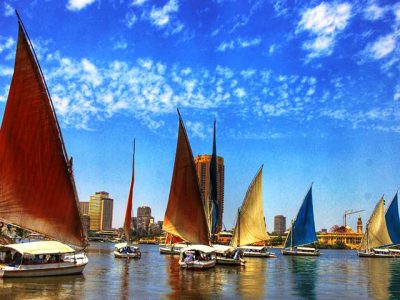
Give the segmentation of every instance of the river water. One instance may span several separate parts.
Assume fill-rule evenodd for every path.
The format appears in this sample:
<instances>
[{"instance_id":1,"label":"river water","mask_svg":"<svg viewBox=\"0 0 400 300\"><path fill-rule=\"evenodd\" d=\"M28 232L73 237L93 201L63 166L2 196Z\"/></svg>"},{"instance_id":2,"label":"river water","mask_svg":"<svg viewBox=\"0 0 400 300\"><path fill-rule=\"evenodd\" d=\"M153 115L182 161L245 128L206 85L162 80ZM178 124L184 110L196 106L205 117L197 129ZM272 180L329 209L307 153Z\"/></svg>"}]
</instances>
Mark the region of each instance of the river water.
<instances>
[{"instance_id":1,"label":"river water","mask_svg":"<svg viewBox=\"0 0 400 300\"><path fill-rule=\"evenodd\" d=\"M247 258L246 267L237 267L217 266L213 269L202 271L183 270L179 268L178 257L159 254L157 245L140 245L143 257L139 260L114 259L113 254L113 244L105 243L92 243L88 251L89 263L81 276L72 276L22 279L0 279L0 299L161 299L235 299L302 299L400 299L400 259L382 259L358 258L355 251L339 250L321 250L322 255L318 257L295 257L281 256L279 250L273 249L279 258L273 259Z\"/></svg>"}]
</instances>

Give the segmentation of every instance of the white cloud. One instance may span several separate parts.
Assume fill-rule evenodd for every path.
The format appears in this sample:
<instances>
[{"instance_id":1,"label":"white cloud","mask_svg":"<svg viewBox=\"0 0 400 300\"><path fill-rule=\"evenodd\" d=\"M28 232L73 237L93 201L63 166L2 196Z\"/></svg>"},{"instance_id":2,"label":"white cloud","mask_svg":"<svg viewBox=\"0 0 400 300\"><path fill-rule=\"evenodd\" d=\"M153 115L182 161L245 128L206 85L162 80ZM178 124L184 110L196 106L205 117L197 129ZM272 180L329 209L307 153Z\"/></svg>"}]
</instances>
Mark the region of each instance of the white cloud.
<instances>
[{"instance_id":1,"label":"white cloud","mask_svg":"<svg viewBox=\"0 0 400 300\"><path fill-rule=\"evenodd\" d=\"M187 121L186 123L186 127L191 134L192 135L195 137L198 137L204 139L206 136L206 130L204 124L201 122L197 122Z\"/></svg>"},{"instance_id":2,"label":"white cloud","mask_svg":"<svg viewBox=\"0 0 400 300\"><path fill-rule=\"evenodd\" d=\"M8 77L12 75L14 71L13 69L8 67L0 66L0 76L3 76Z\"/></svg>"},{"instance_id":3,"label":"white cloud","mask_svg":"<svg viewBox=\"0 0 400 300\"><path fill-rule=\"evenodd\" d=\"M170 21L171 17L174 13L178 12L179 8L179 4L177 0L169 0L163 7L159 8L153 6L150 12L149 17L150 19L152 24L158 27L163 27L167 25Z\"/></svg>"},{"instance_id":4,"label":"white cloud","mask_svg":"<svg viewBox=\"0 0 400 300\"><path fill-rule=\"evenodd\" d=\"M131 4L133 6L141 6L149 0L133 0Z\"/></svg>"},{"instance_id":5,"label":"white cloud","mask_svg":"<svg viewBox=\"0 0 400 300\"><path fill-rule=\"evenodd\" d=\"M132 12L128 12L125 17L125 23L128 28L132 28L133 26L137 21L137 16Z\"/></svg>"},{"instance_id":6,"label":"white cloud","mask_svg":"<svg viewBox=\"0 0 400 300\"><path fill-rule=\"evenodd\" d=\"M395 33L393 33L379 38L378 40L371 44L367 46L367 52L369 52L370 56L375 59L380 59L385 57L391 53L392 53L396 46L397 41L397 37Z\"/></svg>"},{"instance_id":7,"label":"white cloud","mask_svg":"<svg viewBox=\"0 0 400 300\"><path fill-rule=\"evenodd\" d=\"M400 3L398 3L394 5L392 9L396 19L396 22L400 23Z\"/></svg>"},{"instance_id":8,"label":"white cloud","mask_svg":"<svg viewBox=\"0 0 400 300\"><path fill-rule=\"evenodd\" d=\"M0 36L0 53L2 53L4 51L9 50L13 48L16 42L15 41L12 37L8 37L8 38Z\"/></svg>"},{"instance_id":9,"label":"white cloud","mask_svg":"<svg viewBox=\"0 0 400 300\"><path fill-rule=\"evenodd\" d=\"M68 10L74 11L78 11L82 9L95 2L97 0L68 0L67 7Z\"/></svg>"},{"instance_id":10,"label":"white cloud","mask_svg":"<svg viewBox=\"0 0 400 300\"><path fill-rule=\"evenodd\" d=\"M128 44L126 40L122 37L119 38L115 41L114 42L112 48L114 50L123 50L127 48L128 46Z\"/></svg>"},{"instance_id":11,"label":"white cloud","mask_svg":"<svg viewBox=\"0 0 400 300\"><path fill-rule=\"evenodd\" d=\"M337 33L345 29L351 16L351 11L352 7L350 3L331 4L323 2L315 7L309 8L303 12L302 16L297 28L297 32L308 31L313 38L313 40L305 41L302 48L309 51L309 57L313 57L326 56L332 53Z\"/></svg>"},{"instance_id":12,"label":"white cloud","mask_svg":"<svg viewBox=\"0 0 400 300\"><path fill-rule=\"evenodd\" d=\"M395 92L393 97L394 101L400 101L400 84L398 84L395 89Z\"/></svg>"},{"instance_id":13,"label":"white cloud","mask_svg":"<svg viewBox=\"0 0 400 300\"><path fill-rule=\"evenodd\" d=\"M46 60L44 72L62 126L71 126L83 129L96 128L97 123L120 114L133 116L150 130L163 134L170 131L169 117L179 107L191 113L197 119L192 119L188 129L190 133L197 137L209 136L207 127L199 121L201 117L211 112L216 113L229 114L229 119L236 120L233 130L240 131L240 122L251 120L253 124L265 124L277 119L293 122L306 122L312 118L331 121L340 124L348 124L354 128L364 128L376 130L394 130L400 117L400 113L396 113L394 107L384 108L387 103L400 100L400 88L395 89L390 98L379 102L379 107L370 101L362 112L351 110L352 101L340 102L346 97L342 95L348 83L345 78L322 86L317 78L308 76L281 74L273 72L269 69L233 69L220 65L213 69L207 69L203 67L189 67L178 64L168 64L148 58L141 58L134 62L118 61L107 63L96 61L90 58L72 59L54 52L54 56ZM12 69L0 68L1 72L10 75ZM331 94L323 86L332 86ZM271 134L280 134L271 127ZM0 101L5 101L5 92Z\"/></svg>"},{"instance_id":14,"label":"white cloud","mask_svg":"<svg viewBox=\"0 0 400 300\"><path fill-rule=\"evenodd\" d=\"M388 7L382 7L378 4L374 2L371 2L365 7L364 12L364 17L368 20L375 21L381 19L386 13L388 9L386 8Z\"/></svg>"},{"instance_id":15,"label":"white cloud","mask_svg":"<svg viewBox=\"0 0 400 300\"><path fill-rule=\"evenodd\" d=\"M231 50L239 48L245 48L258 46L263 41L259 37L251 39L244 39L239 37L237 39L226 42L221 42L219 46L218 46L216 50L220 52L224 52L228 50Z\"/></svg>"},{"instance_id":16,"label":"white cloud","mask_svg":"<svg viewBox=\"0 0 400 300\"><path fill-rule=\"evenodd\" d=\"M9 17L9 16L13 16L14 14L14 9L9 3L5 2L4 3L4 16Z\"/></svg>"}]
</instances>

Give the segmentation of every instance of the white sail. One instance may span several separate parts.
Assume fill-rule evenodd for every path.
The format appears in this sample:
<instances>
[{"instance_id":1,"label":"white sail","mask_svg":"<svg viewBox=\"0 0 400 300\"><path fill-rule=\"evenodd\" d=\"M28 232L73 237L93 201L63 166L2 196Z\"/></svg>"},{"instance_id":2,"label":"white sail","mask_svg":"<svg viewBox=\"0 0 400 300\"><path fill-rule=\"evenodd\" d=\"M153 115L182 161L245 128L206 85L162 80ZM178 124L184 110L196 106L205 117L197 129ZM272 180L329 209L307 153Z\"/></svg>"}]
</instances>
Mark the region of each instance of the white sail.
<instances>
[{"instance_id":1,"label":"white sail","mask_svg":"<svg viewBox=\"0 0 400 300\"><path fill-rule=\"evenodd\" d=\"M233 246L239 246L248 245L257 242L268 240L269 236L266 230L265 220L263 212L262 195L262 171L263 167L262 166L250 185L238 215L231 244Z\"/></svg>"},{"instance_id":2,"label":"white sail","mask_svg":"<svg viewBox=\"0 0 400 300\"><path fill-rule=\"evenodd\" d=\"M367 224L366 231L361 242L360 250L365 250L379 247L392 244L388 231L385 218L384 203L384 198L382 197L376 206Z\"/></svg>"}]
</instances>

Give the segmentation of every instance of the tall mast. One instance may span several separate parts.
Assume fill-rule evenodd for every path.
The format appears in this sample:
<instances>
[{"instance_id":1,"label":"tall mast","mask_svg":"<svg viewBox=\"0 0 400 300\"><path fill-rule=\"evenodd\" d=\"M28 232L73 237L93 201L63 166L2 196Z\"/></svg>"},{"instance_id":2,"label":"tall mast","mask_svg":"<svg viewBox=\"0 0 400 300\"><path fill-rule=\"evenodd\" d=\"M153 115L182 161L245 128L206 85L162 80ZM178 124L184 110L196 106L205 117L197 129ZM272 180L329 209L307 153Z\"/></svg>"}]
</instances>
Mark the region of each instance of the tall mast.
<instances>
[{"instance_id":1,"label":"tall mast","mask_svg":"<svg viewBox=\"0 0 400 300\"><path fill-rule=\"evenodd\" d=\"M240 245L240 207L238 210L238 238L237 243L239 247Z\"/></svg>"}]
</instances>

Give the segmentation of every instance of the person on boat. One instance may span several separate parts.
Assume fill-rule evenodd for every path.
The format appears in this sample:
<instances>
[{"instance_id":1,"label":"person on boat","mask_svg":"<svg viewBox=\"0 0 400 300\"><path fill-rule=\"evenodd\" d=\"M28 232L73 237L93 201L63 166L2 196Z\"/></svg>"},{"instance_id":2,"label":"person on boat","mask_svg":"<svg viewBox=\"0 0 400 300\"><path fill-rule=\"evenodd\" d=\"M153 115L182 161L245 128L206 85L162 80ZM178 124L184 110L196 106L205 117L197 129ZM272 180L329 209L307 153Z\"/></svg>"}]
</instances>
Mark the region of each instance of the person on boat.
<instances>
[{"instance_id":1,"label":"person on boat","mask_svg":"<svg viewBox=\"0 0 400 300\"><path fill-rule=\"evenodd\" d=\"M10 264L12 261L12 255L10 250L7 250L5 256L4 263L6 264Z\"/></svg>"},{"instance_id":2,"label":"person on boat","mask_svg":"<svg viewBox=\"0 0 400 300\"><path fill-rule=\"evenodd\" d=\"M42 260L39 255L35 255L34 259L33 260L33 264L41 264L42 262Z\"/></svg>"},{"instance_id":3,"label":"person on boat","mask_svg":"<svg viewBox=\"0 0 400 300\"><path fill-rule=\"evenodd\" d=\"M17 252L14 254L13 261L12 261L14 265L20 265L22 262L22 257L21 253Z\"/></svg>"},{"instance_id":4,"label":"person on boat","mask_svg":"<svg viewBox=\"0 0 400 300\"><path fill-rule=\"evenodd\" d=\"M191 253L185 253L184 263L185 261L185 263L192 262L196 259L195 258L193 254Z\"/></svg>"}]
</instances>

